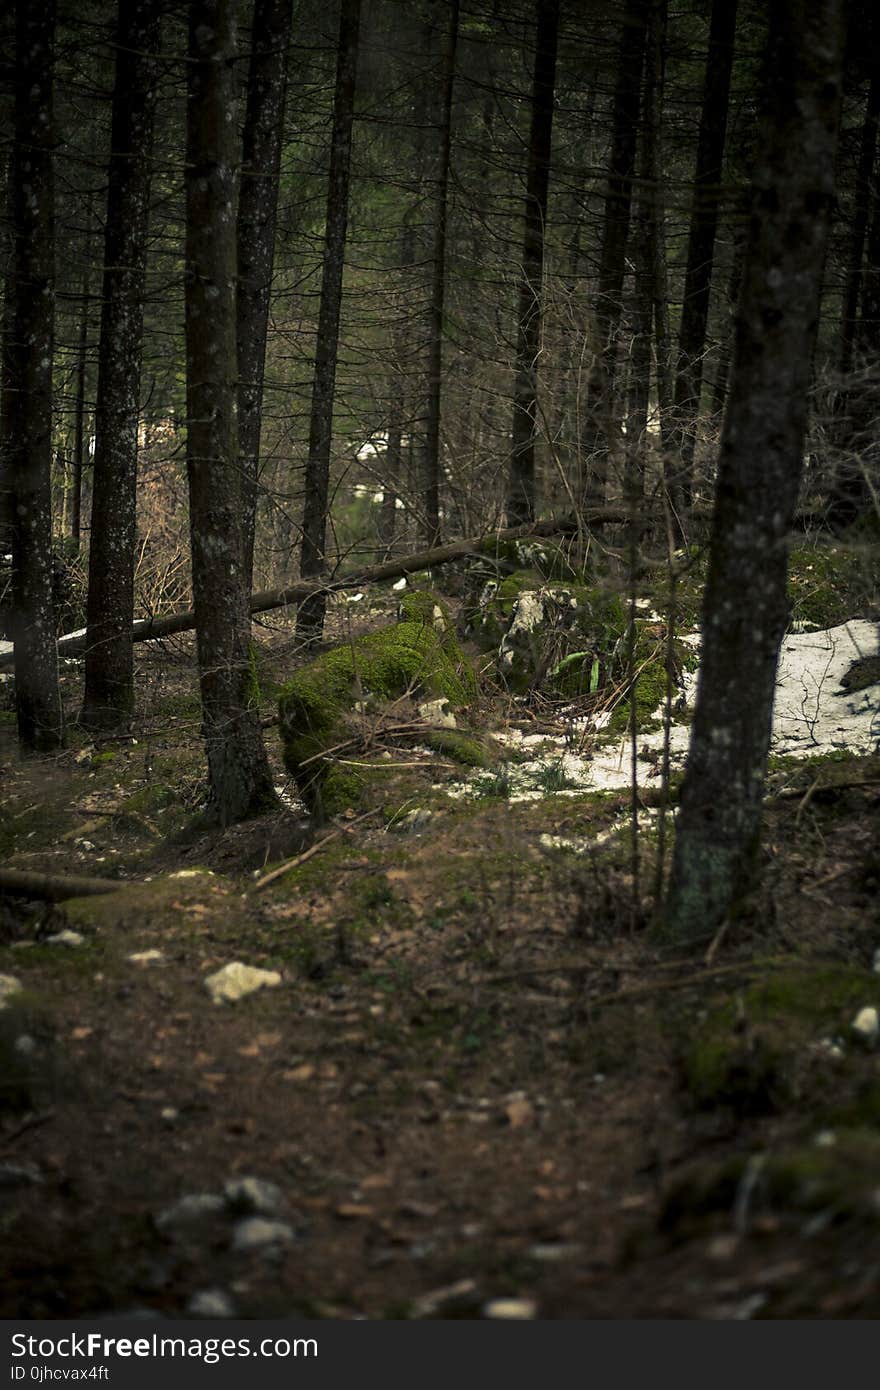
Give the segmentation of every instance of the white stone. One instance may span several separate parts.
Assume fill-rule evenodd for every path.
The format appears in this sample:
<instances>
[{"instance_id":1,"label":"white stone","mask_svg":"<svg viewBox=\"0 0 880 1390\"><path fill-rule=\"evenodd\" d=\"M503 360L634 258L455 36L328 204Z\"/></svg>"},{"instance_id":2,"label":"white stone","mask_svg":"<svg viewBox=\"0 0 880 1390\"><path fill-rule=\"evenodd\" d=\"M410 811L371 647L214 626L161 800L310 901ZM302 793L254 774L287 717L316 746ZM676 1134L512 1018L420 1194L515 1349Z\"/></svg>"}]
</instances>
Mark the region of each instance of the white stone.
<instances>
[{"instance_id":1,"label":"white stone","mask_svg":"<svg viewBox=\"0 0 880 1390\"><path fill-rule=\"evenodd\" d=\"M248 966L235 960L204 979L205 987L215 1003L234 1002L264 987L278 987L281 983L281 976L279 972L265 970Z\"/></svg>"},{"instance_id":2,"label":"white stone","mask_svg":"<svg viewBox=\"0 0 880 1390\"><path fill-rule=\"evenodd\" d=\"M869 1006L861 1009L851 1023L851 1029L864 1041L870 1043L876 1042L880 1033L880 1018L877 1008Z\"/></svg>"},{"instance_id":3,"label":"white stone","mask_svg":"<svg viewBox=\"0 0 880 1390\"><path fill-rule=\"evenodd\" d=\"M238 1222L234 1229L231 1244L233 1250L243 1253L291 1243L294 1237L293 1228L286 1223L254 1215Z\"/></svg>"},{"instance_id":4,"label":"white stone","mask_svg":"<svg viewBox=\"0 0 880 1390\"><path fill-rule=\"evenodd\" d=\"M162 1232L168 1232L177 1227L195 1224L205 1219L216 1215L224 1210L225 1206L224 1200L218 1195L209 1193L187 1194L160 1213L155 1219L156 1227Z\"/></svg>"},{"instance_id":5,"label":"white stone","mask_svg":"<svg viewBox=\"0 0 880 1390\"><path fill-rule=\"evenodd\" d=\"M526 1298L500 1298L491 1300L484 1305L483 1312L483 1317L488 1319L505 1320L529 1320L537 1318L537 1306L534 1300Z\"/></svg>"},{"instance_id":6,"label":"white stone","mask_svg":"<svg viewBox=\"0 0 880 1390\"><path fill-rule=\"evenodd\" d=\"M405 576L392 585L392 590L395 592L402 592L407 586L407 580Z\"/></svg>"},{"instance_id":7,"label":"white stone","mask_svg":"<svg viewBox=\"0 0 880 1390\"><path fill-rule=\"evenodd\" d=\"M129 954L128 959L131 963L144 964L165 959L162 951L155 948Z\"/></svg>"},{"instance_id":8,"label":"white stone","mask_svg":"<svg viewBox=\"0 0 880 1390\"><path fill-rule=\"evenodd\" d=\"M4 1009L7 1005L10 998L21 991L23 987L18 979L12 975L0 973L0 1010Z\"/></svg>"},{"instance_id":9,"label":"white stone","mask_svg":"<svg viewBox=\"0 0 880 1390\"><path fill-rule=\"evenodd\" d=\"M229 1205L239 1211L264 1216L274 1216L284 1207L284 1199L281 1189L272 1182L252 1176L245 1176L227 1181L224 1190L225 1196Z\"/></svg>"},{"instance_id":10,"label":"white stone","mask_svg":"<svg viewBox=\"0 0 880 1390\"><path fill-rule=\"evenodd\" d=\"M455 716L449 708L448 702L444 697L424 702L418 706L419 713L425 721L437 727L455 729L457 725Z\"/></svg>"},{"instance_id":11,"label":"white stone","mask_svg":"<svg viewBox=\"0 0 880 1390\"><path fill-rule=\"evenodd\" d=\"M211 1318L233 1318L235 1314L235 1307L229 1296L221 1289L209 1289L197 1292L191 1298L187 1307L187 1314L192 1317Z\"/></svg>"},{"instance_id":12,"label":"white stone","mask_svg":"<svg viewBox=\"0 0 880 1390\"><path fill-rule=\"evenodd\" d=\"M70 929L64 929L56 933L51 935L46 938L47 943L52 944L74 947L82 945L85 939L82 934Z\"/></svg>"}]
</instances>

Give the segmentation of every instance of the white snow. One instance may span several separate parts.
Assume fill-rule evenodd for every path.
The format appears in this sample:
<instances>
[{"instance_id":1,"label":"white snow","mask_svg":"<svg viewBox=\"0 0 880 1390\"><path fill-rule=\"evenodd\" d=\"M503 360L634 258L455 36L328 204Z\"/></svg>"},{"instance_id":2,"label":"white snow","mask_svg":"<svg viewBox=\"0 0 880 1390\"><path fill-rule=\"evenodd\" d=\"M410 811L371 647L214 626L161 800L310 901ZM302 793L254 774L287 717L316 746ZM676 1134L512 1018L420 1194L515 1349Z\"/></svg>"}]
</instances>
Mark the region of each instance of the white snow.
<instances>
[{"instance_id":1,"label":"white snow","mask_svg":"<svg viewBox=\"0 0 880 1390\"><path fill-rule=\"evenodd\" d=\"M805 758L844 748L854 753L870 753L880 744L880 682L854 694L843 689L839 681L856 659L877 654L880 647L878 625L866 620L857 620L816 633L793 633L783 640L778 668L771 747L773 753ZM502 775L511 802L537 800L549 794L574 797L584 791L615 790L631 785L632 763L629 736L590 751L590 744L603 718L593 720L573 719L566 737L509 730L495 734L497 740L526 759L505 764ZM639 786L659 786L664 735L662 729L638 735L636 770ZM447 789L449 795L460 799L493 791L499 774L482 772ZM689 744L690 725L673 724L669 732L671 769L683 768ZM684 692L689 707L694 705L698 673L684 673ZM698 648L699 636L693 633L683 640Z\"/></svg>"}]
</instances>

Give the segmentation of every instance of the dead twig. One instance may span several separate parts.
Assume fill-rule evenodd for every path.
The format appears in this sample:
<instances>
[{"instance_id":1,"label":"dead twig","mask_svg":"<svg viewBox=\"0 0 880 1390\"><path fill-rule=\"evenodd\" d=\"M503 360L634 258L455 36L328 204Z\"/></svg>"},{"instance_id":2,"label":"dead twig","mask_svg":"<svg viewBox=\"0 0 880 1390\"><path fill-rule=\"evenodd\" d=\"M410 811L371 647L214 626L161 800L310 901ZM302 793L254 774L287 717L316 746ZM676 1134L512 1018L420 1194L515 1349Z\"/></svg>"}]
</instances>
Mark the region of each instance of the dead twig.
<instances>
[{"instance_id":1,"label":"dead twig","mask_svg":"<svg viewBox=\"0 0 880 1390\"><path fill-rule=\"evenodd\" d=\"M257 880L252 887L251 892L260 891L269 884L293 869L308 861L329 843L352 831L354 827L370 817L376 814L376 810L370 810L357 817L347 826L338 826L302 853L285 862Z\"/></svg>"}]
</instances>

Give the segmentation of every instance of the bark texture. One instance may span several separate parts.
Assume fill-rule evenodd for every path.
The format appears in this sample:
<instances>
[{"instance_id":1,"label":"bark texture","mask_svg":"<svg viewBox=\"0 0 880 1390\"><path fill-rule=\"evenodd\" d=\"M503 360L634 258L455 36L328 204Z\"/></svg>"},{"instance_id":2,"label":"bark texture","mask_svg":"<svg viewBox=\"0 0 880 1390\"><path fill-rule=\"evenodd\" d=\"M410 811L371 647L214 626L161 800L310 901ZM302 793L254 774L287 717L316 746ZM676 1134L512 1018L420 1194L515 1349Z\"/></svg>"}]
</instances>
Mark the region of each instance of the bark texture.
<instances>
[{"instance_id":1,"label":"bark texture","mask_svg":"<svg viewBox=\"0 0 880 1390\"><path fill-rule=\"evenodd\" d=\"M428 329L427 376L428 390L423 471L424 475L425 540L428 545L438 545L440 541L440 490L441 472L440 435L442 372L443 321L446 284L446 253L448 210L448 186L451 156L452 108L459 23L459 0L451 0L449 23L442 55L439 121L431 252L431 288Z\"/></svg>"},{"instance_id":2,"label":"bark texture","mask_svg":"<svg viewBox=\"0 0 880 1390\"><path fill-rule=\"evenodd\" d=\"M52 517L51 512L52 408L55 271L54 263L53 90L54 0L37 5L20 0L16 8L16 89L13 163L14 263L14 316L12 342L7 346L4 403L8 413L4 428L12 495L13 607L11 629L15 648L16 706L19 740L24 751L49 751L63 744L63 719L59 688L52 596Z\"/></svg>"},{"instance_id":3,"label":"bark texture","mask_svg":"<svg viewBox=\"0 0 880 1390\"><path fill-rule=\"evenodd\" d=\"M809 385L831 208L840 106L843 0L780 0L773 8L768 54L771 94L753 187L750 228L727 413L721 443L709 572L703 611L703 651L691 747L676 830L676 843L664 930L676 943L711 936L755 884L763 792L779 648L787 620L787 536L794 518L801 473Z\"/></svg>"},{"instance_id":4,"label":"bark texture","mask_svg":"<svg viewBox=\"0 0 880 1390\"><path fill-rule=\"evenodd\" d=\"M305 578L324 573L325 559L333 412L348 214L351 148L357 69L361 0L342 0L341 4L326 219L324 258L310 421L309 448L306 470L300 573ZM298 610L297 636L311 644L321 639L326 604L322 595L317 595Z\"/></svg>"},{"instance_id":5,"label":"bark texture","mask_svg":"<svg viewBox=\"0 0 880 1390\"><path fill-rule=\"evenodd\" d=\"M641 80L650 0L626 0L612 112L612 139L605 204L600 264L595 307L595 351L587 385L587 400L580 442L586 506L600 509L604 504L609 472L609 458L614 436L613 416L617 350L617 333L620 321L631 211L639 119Z\"/></svg>"},{"instance_id":6,"label":"bark texture","mask_svg":"<svg viewBox=\"0 0 880 1390\"><path fill-rule=\"evenodd\" d=\"M509 526L528 522L536 513L535 451L537 431L537 374L541 343L543 288L544 243L547 215L560 0L538 0L536 41L531 104L531 121L527 170L523 243L518 296L516 361L514 384L512 434L507 514Z\"/></svg>"},{"instance_id":7,"label":"bark texture","mask_svg":"<svg viewBox=\"0 0 880 1390\"><path fill-rule=\"evenodd\" d=\"M185 324L187 368L187 468L189 487L193 590L202 706L212 812L224 826L268 807L275 799L253 694L249 607L244 568L244 491L238 455L236 303L236 139L234 71L235 37L232 0L192 0L189 11L188 110L187 114Z\"/></svg>"},{"instance_id":8,"label":"bark texture","mask_svg":"<svg viewBox=\"0 0 880 1390\"><path fill-rule=\"evenodd\" d=\"M134 711L133 660L131 634L134 606L137 456L153 127L156 98L161 0L120 0L116 44L116 60L105 236L90 543L83 723L92 730L128 727ZM81 464L82 439L78 433L76 449Z\"/></svg>"},{"instance_id":9,"label":"bark texture","mask_svg":"<svg viewBox=\"0 0 880 1390\"><path fill-rule=\"evenodd\" d=\"M292 0L256 0L253 15L237 230L238 248L237 330L239 374L239 449L245 489L245 568L247 587L251 587L256 516L260 483L261 410L270 298L273 271L281 150L284 126L288 55L292 16Z\"/></svg>"},{"instance_id":10,"label":"bark texture","mask_svg":"<svg viewBox=\"0 0 880 1390\"><path fill-rule=\"evenodd\" d=\"M722 189L722 176L735 36L737 0L713 0L704 91L699 133L680 332L675 394L677 452L680 457L672 483L672 497L681 528L691 501L696 419L699 411L712 282L714 252Z\"/></svg>"}]
</instances>

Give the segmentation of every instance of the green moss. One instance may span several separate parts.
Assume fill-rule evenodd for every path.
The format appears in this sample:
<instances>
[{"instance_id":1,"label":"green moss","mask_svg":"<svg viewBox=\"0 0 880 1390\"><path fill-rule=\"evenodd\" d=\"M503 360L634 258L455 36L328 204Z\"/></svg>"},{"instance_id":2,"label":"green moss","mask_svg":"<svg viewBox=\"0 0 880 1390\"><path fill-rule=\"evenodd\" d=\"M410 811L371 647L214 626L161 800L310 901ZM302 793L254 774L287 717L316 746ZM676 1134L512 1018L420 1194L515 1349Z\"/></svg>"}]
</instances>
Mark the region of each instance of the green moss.
<instances>
[{"instance_id":1,"label":"green moss","mask_svg":"<svg viewBox=\"0 0 880 1390\"><path fill-rule=\"evenodd\" d=\"M279 705L285 762L312 811L328 813L323 794L330 750L343 739L344 715L368 693L381 700L397 699L409 692L445 697L451 705L461 707L476 693L475 678L451 631L440 633L424 622L405 621L376 631L329 651L298 671L281 690ZM354 789L350 782L344 786L344 796L350 796Z\"/></svg>"},{"instance_id":2,"label":"green moss","mask_svg":"<svg viewBox=\"0 0 880 1390\"><path fill-rule=\"evenodd\" d=\"M490 753L485 743L475 736L455 730L437 730L428 734L424 741L427 747L441 755L468 767L487 767L491 761Z\"/></svg>"},{"instance_id":3,"label":"green moss","mask_svg":"<svg viewBox=\"0 0 880 1390\"><path fill-rule=\"evenodd\" d=\"M737 998L711 1011L686 1048L683 1061L686 1085L697 1106L728 1105L742 1113L773 1110L797 1093L806 1050L822 1036L845 1031L859 1007L880 1003L880 978L870 972L843 965L807 965L775 970L765 979L750 985Z\"/></svg>"},{"instance_id":4,"label":"green moss","mask_svg":"<svg viewBox=\"0 0 880 1390\"><path fill-rule=\"evenodd\" d=\"M455 629L449 609L444 600L429 589L414 589L405 591L400 597L398 603L398 622L407 622L430 627L440 634L450 633Z\"/></svg>"},{"instance_id":5,"label":"green moss","mask_svg":"<svg viewBox=\"0 0 880 1390\"><path fill-rule=\"evenodd\" d=\"M778 1217L792 1216L800 1226L805 1214L821 1212L830 1221L876 1222L880 1217L876 1199L877 1173L880 1166L880 1134L859 1128L835 1132L831 1143L826 1146L814 1142L786 1147L776 1152L743 1155L689 1169L666 1193L660 1217L660 1229L683 1240L705 1230L719 1212L728 1220L747 1183L751 1213L769 1212Z\"/></svg>"},{"instance_id":6,"label":"green moss","mask_svg":"<svg viewBox=\"0 0 880 1390\"><path fill-rule=\"evenodd\" d=\"M840 545L817 544L793 547L789 556L789 592L792 622L809 625L822 629L838 625L857 616L868 616L877 603L878 593L875 556L859 549Z\"/></svg>"}]
</instances>

